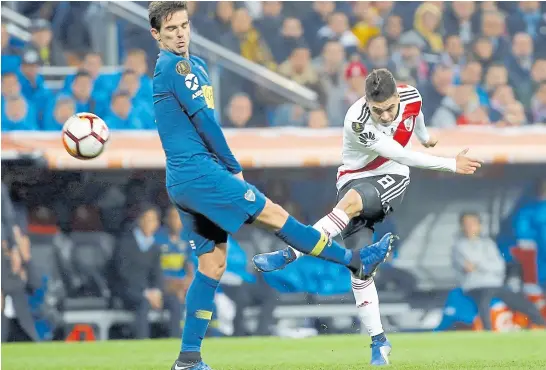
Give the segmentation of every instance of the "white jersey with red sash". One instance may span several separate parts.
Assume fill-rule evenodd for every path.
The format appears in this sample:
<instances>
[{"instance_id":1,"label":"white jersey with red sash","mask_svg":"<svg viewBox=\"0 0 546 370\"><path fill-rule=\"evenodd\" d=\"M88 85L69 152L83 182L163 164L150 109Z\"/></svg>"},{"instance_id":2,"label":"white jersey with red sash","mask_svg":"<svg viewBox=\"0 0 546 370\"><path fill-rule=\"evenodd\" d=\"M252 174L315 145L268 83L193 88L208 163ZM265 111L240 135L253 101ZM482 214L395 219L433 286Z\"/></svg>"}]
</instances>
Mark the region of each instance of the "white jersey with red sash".
<instances>
[{"instance_id":1,"label":"white jersey with red sash","mask_svg":"<svg viewBox=\"0 0 546 370\"><path fill-rule=\"evenodd\" d=\"M434 157L407 150L411 148L410 140L414 132L422 143L428 142L429 137L421 110L422 102L421 96L417 89L409 85L399 85L400 106L396 117L391 124L385 125L373 121L370 110L364 97L350 107L345 117L344 126L342 164L338 169L337 182L338 189L348 182L354 179L389 174L395 174L409 177L409 165L438 170L455 172L455 159Z\"/></svg>"}]
</instances>

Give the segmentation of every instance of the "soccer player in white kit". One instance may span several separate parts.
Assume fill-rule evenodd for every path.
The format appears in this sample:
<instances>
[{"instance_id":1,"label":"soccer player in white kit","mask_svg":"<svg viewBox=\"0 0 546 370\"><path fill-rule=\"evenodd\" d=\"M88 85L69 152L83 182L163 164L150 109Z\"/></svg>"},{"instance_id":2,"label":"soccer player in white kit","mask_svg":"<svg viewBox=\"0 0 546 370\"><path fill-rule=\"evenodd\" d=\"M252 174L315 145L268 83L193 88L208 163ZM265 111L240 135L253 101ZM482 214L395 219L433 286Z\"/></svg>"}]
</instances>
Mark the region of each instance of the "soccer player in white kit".
<instances>
[{"instance_id":1,"label":"soccer player in white kit","mask_svg":"<svg viewBox=\"0 0 546 370\"><path fill-rule=\"evenodd\" d=\"M467 148L454 158L439 157L411 150L410 140L414 132L424 147L434 147L438 141L428 134L421 109L423 101L417 89L409 85L397 85L392 74L387 69L376 69L366 77L366 94L349 108L344 121L342 163L337 172L337 203L334 209L315 224L314 228L325 231L332 238L340 234L347 248L355 249L364 244L372 242L374 225L400 206L406 189L410 182L409 166L469 175L474 173L481 165L481 161L466 156ZM372 275L362 280L352 276L352 288L358 310L359 317L372 339L372 365L387 365L392 346L385 336L381 322L377 290ZM267 272L282 269L303 254L290 247L283 250L256 255L252 260L259 271Z\"/></svg>"}]
</instances>

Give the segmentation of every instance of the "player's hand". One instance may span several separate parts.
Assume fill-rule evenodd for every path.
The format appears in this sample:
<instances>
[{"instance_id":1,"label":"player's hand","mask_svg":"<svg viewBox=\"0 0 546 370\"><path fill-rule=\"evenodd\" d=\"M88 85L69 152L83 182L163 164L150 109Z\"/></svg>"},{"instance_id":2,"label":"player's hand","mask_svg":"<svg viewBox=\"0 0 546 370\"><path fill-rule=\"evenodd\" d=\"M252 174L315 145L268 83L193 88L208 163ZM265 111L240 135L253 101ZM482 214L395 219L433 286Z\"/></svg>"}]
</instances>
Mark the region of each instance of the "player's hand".
<instances>
[{"instance_id":1,"label":"player's hand","mask_svg":"<svg viewBox=\"0 0 546 370\"><path fill-rule=\"evenodd\" d=\"M456 157L456 173L461 174L469 175L473 174L477 169L481 167L482 161L478 159L467 157L466 154L468 152L468 148L459 153Z\"/></svg>"},{"instance_id":2,"label":"player's hand","mask_svg":"<svg viewBox=\"0 0 546 370\"><path fill-rule=\"evenodd\" d=\"M430 136L429 140L426 142L422 144L425 148L431 148L436 146L438 142L438 138L434 136Z\"/></svg>"}]
</instances>

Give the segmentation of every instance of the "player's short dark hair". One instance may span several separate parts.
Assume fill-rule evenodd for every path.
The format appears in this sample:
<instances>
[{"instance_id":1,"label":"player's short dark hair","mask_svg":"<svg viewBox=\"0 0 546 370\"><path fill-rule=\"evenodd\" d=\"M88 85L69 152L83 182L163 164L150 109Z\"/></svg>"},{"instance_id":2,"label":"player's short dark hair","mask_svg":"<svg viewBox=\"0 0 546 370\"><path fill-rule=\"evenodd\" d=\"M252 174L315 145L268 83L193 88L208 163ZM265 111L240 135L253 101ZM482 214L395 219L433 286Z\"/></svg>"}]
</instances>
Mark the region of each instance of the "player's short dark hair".
<instances>
[{"instance_id":1,"label":"player's short dark hair","mask_svg":"<svg viewBox=\"0 0 546 370\"><path fill-rule=\"evenodd\" d=\"M374 102L383 102L390 98L397 93L396 82L391 72L386 69L382 68L373 70L367 77L365 82L366 96L366 100Z\"/></svg>"},{"instance_id":2,"label":"player's short dark hair","mask_svg":"<svg viewBox=\"0 0 546 370\"><path fill-rule=\"evenodd\" d=\"M148 7L149 22L151 27L157 30L160 30L163 20L169 17L174 13L178 11L187 10L187 1L151 1Z\"/></svg>"}]
</instances>

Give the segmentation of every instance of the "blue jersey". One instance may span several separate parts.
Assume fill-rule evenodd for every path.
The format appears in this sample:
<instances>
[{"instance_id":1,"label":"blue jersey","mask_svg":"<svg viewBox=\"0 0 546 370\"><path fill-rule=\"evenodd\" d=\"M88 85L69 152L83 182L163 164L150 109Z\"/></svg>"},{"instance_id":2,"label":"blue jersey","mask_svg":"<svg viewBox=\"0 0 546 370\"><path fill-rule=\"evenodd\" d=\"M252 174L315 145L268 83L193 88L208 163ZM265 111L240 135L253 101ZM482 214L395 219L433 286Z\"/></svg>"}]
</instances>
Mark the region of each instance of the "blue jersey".
<instances>
[{"instance_id":1,"label":"blue jersey","mask_svg":"<svg viewBox=\"0 0 546 370\"><path fill-rule=\"evenodd\" d=\"M189 181L215 171L218 167L218 163L225 164L217 158L223 154L211 145L209 136L215 133L202 132L203 128L199 127L194 116L202 110L211 117L221 134L221 130L214 118L214 103L213 92L208 75L206 64L200 58L193 56L187 59L165 50L161 50L157 62L154 74L153 87L154 108L157 127L167 161L166 167L167 187Z\"/></svg>"},{"instance_id":2,"label":"blue jersey","mask_svg":"<svg viewBox=\"0 0 546 370\"><path fill-rule=\"evenodd\" d=\"M168 231L166 228L162 228L155 234L155 241L160 246L161 252L161 266L165 276L169 278L177 278L181 279L185 277L187 264L190 263L197 267L197 262L194 253L186 242L181 239L175 242L170 239Z\"/></svg>"}]
</instances>

